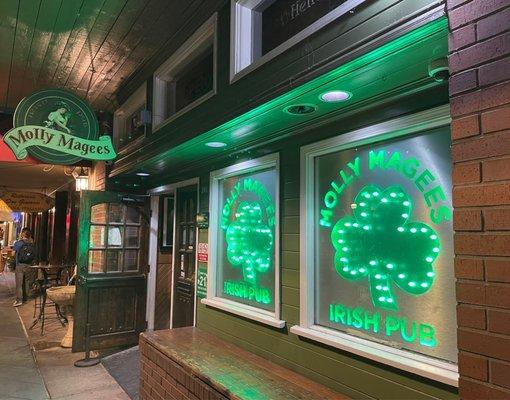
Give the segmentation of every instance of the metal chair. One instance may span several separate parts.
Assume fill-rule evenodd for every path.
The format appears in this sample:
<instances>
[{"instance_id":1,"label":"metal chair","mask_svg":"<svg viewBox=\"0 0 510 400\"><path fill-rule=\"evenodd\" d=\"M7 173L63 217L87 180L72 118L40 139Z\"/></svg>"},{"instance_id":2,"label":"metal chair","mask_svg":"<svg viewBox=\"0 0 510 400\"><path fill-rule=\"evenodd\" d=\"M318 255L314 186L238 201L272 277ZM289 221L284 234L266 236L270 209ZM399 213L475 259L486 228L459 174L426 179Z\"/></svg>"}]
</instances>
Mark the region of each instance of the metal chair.
<instances>
[{"instance_id":1,"label":"metal chair","mask_svg":"<svg viewBox=\"0 0 510 400\"><path fill-rule=\"evenodd\" d=\"M46 319L55 319L59 321L64 328L68 320L62 314L57 304L47 299L46 290L48 287L59 286L61 271L61 268L58 273L51 274L47 272L49 268L40 268L39 271L42 271L42 279L37 279L38 291L38 295L34 302L34 320L29 329L33 329L37 324L39 322L41 322L41 336L43 336ZM46 306L54 306L54 313L52 310L47 316ZM38 316L37 314L37 310L39 310Z\"/></svg>"}]
</instances>

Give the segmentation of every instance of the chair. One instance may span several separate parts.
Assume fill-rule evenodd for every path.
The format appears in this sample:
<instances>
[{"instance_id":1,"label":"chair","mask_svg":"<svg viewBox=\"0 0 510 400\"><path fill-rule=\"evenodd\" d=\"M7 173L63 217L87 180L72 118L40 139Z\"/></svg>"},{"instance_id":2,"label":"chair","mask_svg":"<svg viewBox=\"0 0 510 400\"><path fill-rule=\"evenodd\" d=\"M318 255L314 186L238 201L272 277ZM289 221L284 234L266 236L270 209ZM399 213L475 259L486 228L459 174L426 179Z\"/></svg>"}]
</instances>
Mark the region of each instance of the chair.
<instances>
[{"instance_id":1,"label":"chair","mask_svg":"<svg viewBox=\"0 0 510 400\"><path fill-rule=\"evenodd\" d=\"M38 295L35 299L34 304L34 320L29 329L33 329L38 322L41 321L41 336L44 336L44 329L47 318L55 319L59 321L64 328L67 319L61 313L58 305L50 300L47 299L46 293L46 289L55 286L60 286L62 268L42 267L37 270L42 272L42 278L40 275L37 280L38 290ZM47 315L46 306L54 306L54 313L53 311ZM36 319L38 309L39 311L38 315Z\"/></svg>"}]
</instances>

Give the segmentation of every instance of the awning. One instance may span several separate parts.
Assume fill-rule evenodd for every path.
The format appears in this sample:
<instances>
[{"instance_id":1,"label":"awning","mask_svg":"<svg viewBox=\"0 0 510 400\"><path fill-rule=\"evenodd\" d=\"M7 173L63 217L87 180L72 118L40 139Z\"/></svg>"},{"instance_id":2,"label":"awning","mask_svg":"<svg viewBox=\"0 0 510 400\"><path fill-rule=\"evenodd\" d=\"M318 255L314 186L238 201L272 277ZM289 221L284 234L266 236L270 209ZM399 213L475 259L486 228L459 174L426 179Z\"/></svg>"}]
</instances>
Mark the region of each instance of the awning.
<instances>
[{"instance_id":1,"label":"awning","mask_svg":"<svg viewBox=\"0 0 510 400\"><path fill-rule=\"evenodd\" d=\"M0 193L0 210L4 210L10 212L25 212L29 213L36 212L44 212L54 207L54 199L42 193L32 192L9 192L5 191Z\"/></svg>"}]
</instances>

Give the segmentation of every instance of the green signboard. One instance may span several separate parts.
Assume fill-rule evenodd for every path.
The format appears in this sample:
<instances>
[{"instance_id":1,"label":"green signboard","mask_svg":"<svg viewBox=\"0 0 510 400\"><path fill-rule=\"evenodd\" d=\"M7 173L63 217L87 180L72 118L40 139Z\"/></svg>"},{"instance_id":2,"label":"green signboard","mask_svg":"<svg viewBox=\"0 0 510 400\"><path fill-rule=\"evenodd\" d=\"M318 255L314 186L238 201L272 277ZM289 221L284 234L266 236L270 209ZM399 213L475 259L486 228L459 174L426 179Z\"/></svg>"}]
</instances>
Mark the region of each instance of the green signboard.
<instances>
[{"instance_id":1,"label":"green signboard","mask_svg":"<svg viewBox=\"0 0 510 400\"><path fill-rule=\"evenodd\" d=\"M65 165L77 163L83 159L96 160L113 160L116 156L110 137L106 135L99 137L99 125L94 112L87 103L69 91L57 89L39 91L23 99L15 110L12 129L4 135L3 140L11 149L19 160L23 159L29 155L49 164L61 164Z\"/></svg>"},{"instance_id":2,"label":"green signboard","mask_svg":"<svg viewBox=\"0 0 510 400\"><path fill-rule=\"evenodd\" d=\"M248 305L270 311L274 311L275 274L274 270L275 250L275 199L276 173L275 169L269 169L221 180L221 188L222 196L220 213L221 219L220 228L223 234L219 233L220 246L219 269L217 285L221 288L221 296Z\"/></svg>"},{"instance_id":3,"label":"green signboard","mask_svg":"<svg viewBox=\"0 0 510 400\"><path fill-rule=\"evenodd\" d=\"M198 267L197 282L197 288L196 292L198 298L206 298L207 294L207 267L201 265Z\"/></svg>"},{"instance_id":4,"label":"green signboard","mask_svg":"<svg viewBox=\"0 0 510 400\"><path fill-rule=\"evenodd\" d=\"M319 191L315 199L315 283L316 309L315 320L318 325L337 330L452 362L456 362L455 281L453 266L453 232L452 223L450 134L445 128L422 134L324 154L315 158L315 184Z\"/></svg>"}]
</instances>

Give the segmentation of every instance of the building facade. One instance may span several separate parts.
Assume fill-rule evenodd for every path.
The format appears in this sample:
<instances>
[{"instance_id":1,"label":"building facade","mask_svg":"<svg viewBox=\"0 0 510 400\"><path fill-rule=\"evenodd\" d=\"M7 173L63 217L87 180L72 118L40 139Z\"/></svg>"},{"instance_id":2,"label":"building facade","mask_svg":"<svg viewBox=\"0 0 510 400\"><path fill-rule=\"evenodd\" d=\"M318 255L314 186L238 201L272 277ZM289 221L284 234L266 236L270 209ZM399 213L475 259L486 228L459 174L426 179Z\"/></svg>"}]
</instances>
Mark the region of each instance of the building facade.
<instances>
[{"instance_id":1,"label":"building facade","mask_svg":"<svg viewBox=\"0 0 510 400\"><path fill-rule=\"evenodd\" d=\"M324 2L311 0L273 1L221 1L193 2L187 9L177 10L167 51L146 62L120 89L113 127L120 155L109 171L106 190L150 195L151 212L148 244L147 322L150 330L195 326L353 398L504 398L509 396L509 310L509 161L509 5L507 1L359 0Z\"/></svg>"}]
</instances>

